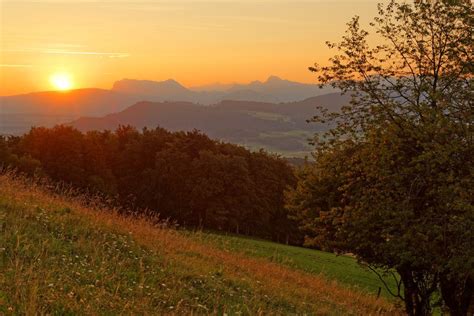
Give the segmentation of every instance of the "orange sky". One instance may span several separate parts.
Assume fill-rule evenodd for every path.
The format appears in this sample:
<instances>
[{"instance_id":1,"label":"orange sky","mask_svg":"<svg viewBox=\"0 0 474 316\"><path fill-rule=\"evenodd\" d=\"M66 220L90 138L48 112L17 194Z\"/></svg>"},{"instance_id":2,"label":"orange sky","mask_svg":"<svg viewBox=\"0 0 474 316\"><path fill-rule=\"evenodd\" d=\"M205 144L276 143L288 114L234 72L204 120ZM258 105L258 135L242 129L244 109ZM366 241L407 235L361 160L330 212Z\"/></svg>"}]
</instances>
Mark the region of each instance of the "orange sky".
<instances>
[{"instance_id":1,"label":"orange sky","mask_svg":"<svg viewBox=\"0 0 474 316\"><path fill-rule=\"evenodd\" d=\"M225 83L264 80L270 75L277 75L286 79L305 82L314 82L313 76L306 68L316 62L326 61L330 53L324 45L326 40L338 40L343 34L346 22L354 15L359 14L366 23L376 14L376 0L334 0L330 1L314 0L160 0L152 1L130 0L115 1L109 0L91 1L87 0L0 0L0 96L35 91L53 89L50 82L51 75L58 72L70 74L75 88L90 87L110 88L114 81L124 78L159 80L172 78L188 86L195 86L218 82Z\"/></svg>"}]
</instances>

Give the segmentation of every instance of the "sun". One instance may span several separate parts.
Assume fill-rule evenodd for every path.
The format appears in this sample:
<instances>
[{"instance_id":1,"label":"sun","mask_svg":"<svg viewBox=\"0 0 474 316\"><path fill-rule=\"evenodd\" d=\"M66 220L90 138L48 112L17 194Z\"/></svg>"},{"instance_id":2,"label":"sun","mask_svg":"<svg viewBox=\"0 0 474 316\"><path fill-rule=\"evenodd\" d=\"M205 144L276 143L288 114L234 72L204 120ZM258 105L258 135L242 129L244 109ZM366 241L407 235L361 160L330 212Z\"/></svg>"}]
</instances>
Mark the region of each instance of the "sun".
<instances>
[{"instance_id":1,"label":"sun","mask_svg":"<svg viewBox=\"0 0 474 316\"><path fill-rule=\"evenodd\" d=\"M52 85L56 90L65 91L70 90L73 86L73 82L71 76L67 73L56 73L50 76L50 82Z\"/></svg>"}]
</instances>

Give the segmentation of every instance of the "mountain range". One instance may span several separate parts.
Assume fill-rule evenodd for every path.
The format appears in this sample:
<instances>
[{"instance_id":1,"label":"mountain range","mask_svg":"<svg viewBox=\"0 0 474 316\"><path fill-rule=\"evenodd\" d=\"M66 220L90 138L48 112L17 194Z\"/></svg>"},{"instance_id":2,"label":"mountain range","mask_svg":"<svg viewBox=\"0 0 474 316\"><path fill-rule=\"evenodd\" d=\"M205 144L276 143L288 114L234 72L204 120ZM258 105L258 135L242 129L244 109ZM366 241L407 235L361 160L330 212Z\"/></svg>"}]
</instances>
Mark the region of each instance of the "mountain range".
<instances>
[{"instance_id":1,"label":"mountain range","mask_svg":"<svg viewBox=\"0 0 474 316\"><path fill-rule=\"evenodd\" d=\"M331 88L320 89L316 84L307 84L285 80L275 76L270 76L265 82L256 81L246 84L234 84L222 86L209 86L202 88L187 88L176 81L171 79L159 82L155 81L143 80L125 79L115 82L112 88L115 92L145 96L154 101L185 101L207 105L214 104L224 100L256 101L277 103L282 102L290 102L303 100L315 96L335 91Z\"/></svg>"},{"instance_id":2,"label":"mountain range","mask_svg":"<svg viewBox=\"0 0 474 316\"><path fill-rule=\"evenodd\" d=\"M21 134L26 132L33 126L49 126L68 123L84 131L95 129L113 129L122 124L129 124L139 128L160 126L174 131L198 129L212 137L256 148L264 148L279 152L299 152L307 151L307 139L322 128L305 122L315 114L317 104L328 107L332 110L338 110L348 99L334 92L331 88L319 89L317 85L298 83L271 76L265 82L255 81L248 84L237 84L191 88L187 88L172 79L158 82L154 81L125 79L115 82L110 90L93 88L72 90L65 92L50 91L0 97L0 134Z\"/></svg>"},{"instance_id":3,"label":"mountain range","mask_svg":"<svg viewBox=\"0 0 474 316\"><path fill-rule=\"evenodd\" d=\"M89 89L80 89L63 92L53 91L39 92L13 96L0 97L0 134L21 134L27 131L33 126L51 126L73 120L83 116L99 116L120 111L132 104L144 99L140 96L135 95L123 94L109 90L91 88Z\"/></svg>"}]
</instances>

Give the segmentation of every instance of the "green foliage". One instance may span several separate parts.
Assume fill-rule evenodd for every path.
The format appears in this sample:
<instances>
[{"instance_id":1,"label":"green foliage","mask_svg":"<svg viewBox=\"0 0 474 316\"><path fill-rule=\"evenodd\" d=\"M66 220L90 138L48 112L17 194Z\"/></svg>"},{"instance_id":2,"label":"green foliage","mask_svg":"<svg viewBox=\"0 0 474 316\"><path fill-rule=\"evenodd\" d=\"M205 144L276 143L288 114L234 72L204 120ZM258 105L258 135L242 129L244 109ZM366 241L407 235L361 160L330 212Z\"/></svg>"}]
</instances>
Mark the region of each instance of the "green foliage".
<instances>
[{"instance_id":1,"label":"green foliage","mask_svg":"<svg viewBox=\"0 0 474 316\"><path fill-rule=\"evenodd\" d=\"M41 164L38 160L31 157L31 155L19 155L12 149L17 146L19 139L18 137L10 137L0 136L0 169L5 168L14 168L20 171L29 175L36 175L41 173Z\"/></svg>"},{"instance_id":2,"label":"green foliage","mask_svg":"<svg viewBox=\"0 0 474 316\"><path fill-rule=\"evenodd\" d=\"M122 207L164 219L168 219L186 227L200 227L246 234L294 243L301 243L301 237L294 222L288 218L284 205L284 190L295 183L292 169L286 161L263 151L251 152L242 147L213 140L196 131L171 133L163 129L145 129L141 132L131 127L121 127L114 132L100 132L94 131L84 134L73 128L65 126L57 126L53 128L34 128L28 133L11 141L0 142L0 162L31 174L39 170L54 181L71 184L74 188L101 195Z\"/></svg>"},{"instance_id":3,"label":"green foliage","mask_svg":"<svg viewBox=\"0 0 474 316\"><path fill-rule=\"evenodd\" d=\"M312 119L316 122L330 122L337 125L323 137L317 139L316 162L314 166L305 168L299 173L299 186L288 194L288 206L307 234L307 243L355 254L360 261L374 268L396 269L400 276L399 289L394 295L404 300L409 315L425 315L430 313L433 294L440 289L445 306L455 315L465 315L473 292L474 250L473 168L474 164L473 127L474 120L473 101L473 11L471 1L421 1L409 4L392 1L385 6L379 4L379 14L371 25L381 39L376 47L370 47L368 39L369 33L361 28L357 17L348 24L348 31L342 42L328 45L341 53L330 59L330 66L310 68L319 73L320 82L331 84L352 96L351 105L344 107L341 113L322 113Z\"/></svg>"}]
</instances>

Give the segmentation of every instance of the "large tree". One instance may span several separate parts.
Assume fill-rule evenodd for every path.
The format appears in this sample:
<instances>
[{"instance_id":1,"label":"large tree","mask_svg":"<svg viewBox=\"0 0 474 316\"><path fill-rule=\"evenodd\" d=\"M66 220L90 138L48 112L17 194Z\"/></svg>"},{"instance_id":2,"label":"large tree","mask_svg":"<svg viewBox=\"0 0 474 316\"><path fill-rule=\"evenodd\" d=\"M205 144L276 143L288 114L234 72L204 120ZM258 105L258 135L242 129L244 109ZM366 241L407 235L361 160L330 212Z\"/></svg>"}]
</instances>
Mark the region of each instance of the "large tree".
<instances>
[{"instance_id":1,"label":"large tree","mask_svg":"<svg viewBox=\"0 0 474 316\"><path fill-rule=\"evenodd\" d=\"M473 136L474 110L473 79L474 66L472 57L474 21L472 3L468 1L420 1L410 4L391 0L387 5L379 5L379 14L369 26L376 31L372 34L361 28L357 16L348 25L348 30L341 42L328 46L339 51L326 66L311 67L323 84L329 84L352 95L352 102L338 113L321 112L313 121L335 123L328 134L317 138L316 164L301 173L298 188L289 193L289 205L306 230L308 241L343 252L353 252L359 260L375 270L397 271L396 279L400 289L393 294L404 300L407 313L411 315L426 315L431 313L432 294L440 289L444 303L453 315L465 315L473 293L474 247L472 229L474 225Z\"/></svg>"}]
</instances>

